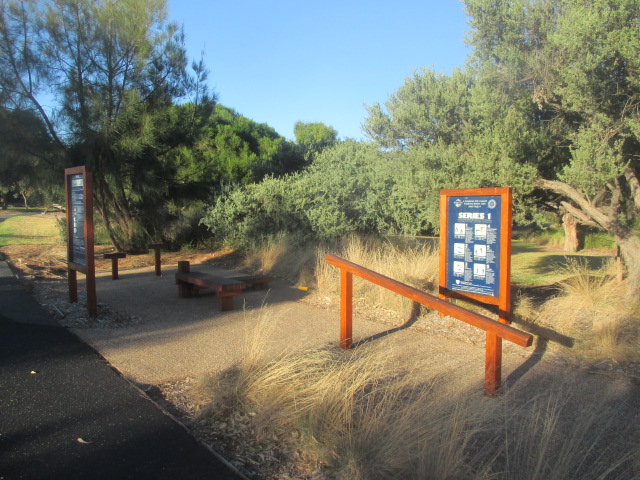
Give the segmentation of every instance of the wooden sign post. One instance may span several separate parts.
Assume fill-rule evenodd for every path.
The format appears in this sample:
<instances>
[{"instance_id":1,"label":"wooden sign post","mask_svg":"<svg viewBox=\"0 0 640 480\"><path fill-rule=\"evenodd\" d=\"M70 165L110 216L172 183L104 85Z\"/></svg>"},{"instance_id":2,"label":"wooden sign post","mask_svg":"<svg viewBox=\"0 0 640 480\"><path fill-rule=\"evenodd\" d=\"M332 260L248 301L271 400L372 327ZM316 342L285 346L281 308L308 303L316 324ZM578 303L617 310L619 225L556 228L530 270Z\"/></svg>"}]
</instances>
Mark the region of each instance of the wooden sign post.
<instances>
[{"instance_id":1,"label":"wooden sign post","mask_svg":"<svg viewBox=\"0 0 640 480\"><path fill-rule=\"evenodd\" d=\"M77 303L77 271L86 275L87 301L88 312L92 316L97 316L97 307L95 273L94 243L93 204L93 188L91 171L86 167L82 166L65 169L66 214L67 230L67 251L69 298L70 303Z\"/></svg>"},{"instance_id":2,"label":"wooden sign post","mask_svg":"<svg viewBox=\"0 0 640 480\"><path fill-rule=\"evenodd\" d=\"M451 189L441 190L440 248L440 271L439 296L443 299L459 298L486 304L498 306L498 321L509 325L511 308L510 293L512 213L512 188L484 188L482 189ZM485 373L485 393L492 395L500 387L501 375L502 339L492 332L487 331L487 343Z\"/></svg>"}]
</instances>

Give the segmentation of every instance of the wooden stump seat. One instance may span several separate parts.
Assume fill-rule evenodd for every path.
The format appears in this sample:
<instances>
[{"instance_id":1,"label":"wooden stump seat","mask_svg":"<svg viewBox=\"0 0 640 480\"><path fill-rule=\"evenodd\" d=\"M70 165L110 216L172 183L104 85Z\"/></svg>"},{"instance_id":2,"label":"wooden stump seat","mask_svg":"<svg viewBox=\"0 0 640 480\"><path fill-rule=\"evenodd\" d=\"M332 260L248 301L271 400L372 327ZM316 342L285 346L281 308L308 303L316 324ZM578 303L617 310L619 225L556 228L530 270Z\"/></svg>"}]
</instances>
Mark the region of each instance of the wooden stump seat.
<instances>
[{"instance_id":1,"label":"wooden stump seat","mask_svg":"<svg viewBox=\"0 0 640 480\"><path fill-rule=\"evenodd\" d=\"M112 280L116 280L119 278L118 271L118 259L123 258L127 258L125 253L116 252L114 253L110 253L102 255L104 259L111 259L112 267Z\"/></svg>"}]
</instances>

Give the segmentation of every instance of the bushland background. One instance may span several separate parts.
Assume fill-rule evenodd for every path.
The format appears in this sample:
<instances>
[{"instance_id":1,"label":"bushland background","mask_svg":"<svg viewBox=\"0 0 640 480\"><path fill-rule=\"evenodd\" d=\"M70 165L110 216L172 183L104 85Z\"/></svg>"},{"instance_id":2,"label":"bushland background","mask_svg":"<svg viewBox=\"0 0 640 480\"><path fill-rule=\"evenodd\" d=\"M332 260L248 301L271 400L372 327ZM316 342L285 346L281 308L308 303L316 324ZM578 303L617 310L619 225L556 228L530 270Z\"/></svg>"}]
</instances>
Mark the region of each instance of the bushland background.
<instances>
[{"instance_id":1,"label":"bushland background","mask_svg":"<svg viewBox=\"0 0 640 480\"><path fill-rule=\"evenodd\" d=\"M140 253L152 242L165 241L174 252L225 251L246 268L275 273L327 296L335 295L336 276L319 261L327 250L425 290L434 288L437 271L433 238L439 231L439 189L511 186L514 190L514 305L517 324L537 334L540 342L567 337L573 342L550 342L574 357L607 365L623 374L633 374L638 361L640 277L640 2L636 0L465 0L471 52L466 64L447 75L426 66L409 73L387 100L367 106L363 142L341 137L333 127L317 122L298 122L291 142L265 124L258 124L216 101L204 62L186 58L183 29L167 20L164 1L6 0L0 6L0 209L40 207L36 215L11 217L0 223L0 246L15 264L36 276L64 276L64 257L50 246L61 227L49 212L63 203L63 168L87 164L94 172L98 238L104 249ZM540 432L552 432L548 443L536 442L523 429L515 445L536 449L535 466L514 466L504 448L480 455L497 463L473 463L463 454L449 471L419 448L422 431L406 463L415 472L439 472L433 476L485 476L532 472L530 478L564 478L581 473L588 458L595 478L605 478L621 466L637 465L637 444L624 449L618 460L602 462L592 444L562 442L580 437L587 430L553 431L560 410L553 402L520 422L540 425ZM343 426L372 414L370 426L393 422L394 400L422 399L424 394L405 383L367 397L374 385L388 385L386 375L370 377L343 400L364 410L334 409ZM279 378L265 359L217 380L235 393L222 399L249 413L265 412L278 418L298 418L288 410L274 415L275 396L244 396L246 385L262 385L263 378ZM410 475L389 467L371 468L374 448L362 448L361 457L336 457L337 447L325 442L322 458L347 478ZM301 431L305 446L323 443L306 421L321 415L274 427ZM360 297L400 311L408 306L360 284ZM467 421L449 423L446 431L469 431ZM289 377L301 364L297 357L283 367ZM458 437L452 444L464 451L471 437ZM331 370L322 359L309 369ZM619 251L622 265L607 260ZM297 395L308 390L304 384L291 390ZM42 241L49 246L19 248ZM456 408L443 418L458 419ZM320 398L311 393L308 406ZM353 437L333 436L349 443Z\"/></svg>"}]
</instances>

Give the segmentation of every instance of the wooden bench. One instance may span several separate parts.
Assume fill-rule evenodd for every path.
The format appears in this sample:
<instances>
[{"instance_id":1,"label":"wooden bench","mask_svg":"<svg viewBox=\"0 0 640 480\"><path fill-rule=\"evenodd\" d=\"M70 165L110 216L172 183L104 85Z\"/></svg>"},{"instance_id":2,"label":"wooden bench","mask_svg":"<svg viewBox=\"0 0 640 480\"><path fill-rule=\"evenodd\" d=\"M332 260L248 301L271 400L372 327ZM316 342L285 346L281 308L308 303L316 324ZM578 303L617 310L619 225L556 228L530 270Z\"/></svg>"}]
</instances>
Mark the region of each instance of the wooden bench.
<instances>
[{"instance_id":1,"label":"wooden bench","mask_svg":"<svg viewBox=\"0 0 640 480\"><path fill-rule=\"evenodd\" d=\"M212 275L200 272L190 272L190 263L187 261L178 261L178 271L175 275L176 283L179 289L178 293L181 298L186 298L190 297L201 289L207 289L215 291L220 300L220 307L221 311L233 310L233 297L242 293L248 288L264 289L273 278L265 276L243 276L230 278Z\"/></svg>"},{"instance_id":2,"label":"wooden bench","mask_svg":"<svg viewBox=\"0 0 640 480\"><path fill-rule=\"evenodd\" d=\"M275 279L269 276L237 276L235 277L230 277L231 279L243 282L247 285L246 289L261 290L265 289L269 286L267 285Z\"/></svg>"},{"instance_id":3,"label":"wooden bench","mask_svg":"<svg viewBox=\"0 0 640 480\"><path fill-rule=\"evenodd\" d=\"M106 259L111 259L112 265L112 280L116 280L119 278L118 273L118 259L122 258L126 258L126 254L124 253L117 252L115 253L104 254L103 258Z\"/></svg>"},{"instance_id":4,"label":"wooden bench","mask_svg":"<svg viewBox=\"0 0 640 480\"><path fill-rule=\"evenodd\" d=\"M189 297L201 289L209 289L215 291L220 300L220 307L221 311L233 310L233 297L240 294L245 290L246 286L244 282L237 281L200 272L177 272L175 275L177 283L179 287L179 296L184 298Z\"/></svg>"}]
</instances>

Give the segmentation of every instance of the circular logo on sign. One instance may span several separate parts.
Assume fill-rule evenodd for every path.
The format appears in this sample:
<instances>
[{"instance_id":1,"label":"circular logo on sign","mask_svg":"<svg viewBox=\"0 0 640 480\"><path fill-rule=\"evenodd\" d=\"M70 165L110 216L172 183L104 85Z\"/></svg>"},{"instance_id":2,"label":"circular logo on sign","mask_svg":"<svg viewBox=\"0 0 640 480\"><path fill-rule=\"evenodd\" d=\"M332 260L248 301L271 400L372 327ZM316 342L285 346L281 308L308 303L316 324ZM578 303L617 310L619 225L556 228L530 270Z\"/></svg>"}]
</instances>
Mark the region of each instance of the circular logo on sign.
<instances>
[{"instance_id":1,"label":"circular logo on sign","mask_svg":"<svg viewBox=\"0 0 640 480\"><path fill-rule=\"evenodd\" d=\"M493 209L494 208L495 208L497 204L495 200L491 199L488 203L488 207Z\"/></svg>"},{"instance_id":2,"label":"circular logo on sign","mask_svg":"<svg viewBox=\"0 0 640 480\"><path fill-rule=\"evenodd\" d=\"M454 205L458 208L462 206L462 202L461 199L457 199L454 201Z\"/></svg>"}]
</instances>

